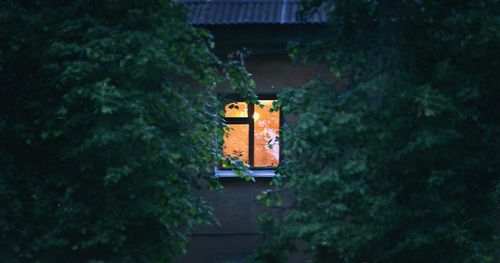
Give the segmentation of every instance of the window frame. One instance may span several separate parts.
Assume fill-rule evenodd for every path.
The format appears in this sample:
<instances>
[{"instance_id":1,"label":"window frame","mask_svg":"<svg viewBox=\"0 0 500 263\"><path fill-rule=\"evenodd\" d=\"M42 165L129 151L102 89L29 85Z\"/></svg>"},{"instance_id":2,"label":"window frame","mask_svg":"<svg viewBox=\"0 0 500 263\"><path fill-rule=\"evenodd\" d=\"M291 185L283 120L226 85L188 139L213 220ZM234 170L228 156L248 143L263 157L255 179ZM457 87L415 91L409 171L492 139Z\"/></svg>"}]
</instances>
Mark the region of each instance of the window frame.
<instances>
[{"instance_id":1,"label":"window frame","mask_svg":"<svg viewBox=\"0 0 500 263\"><path fill-rule=\"evenodd\" d=\"M253 167L254 161L255 149L254 141L255 127L253 118L255 106L254 104L248 103L248 117L224 117L226 124L248 124L249 126L248 156L250 168L250 172L247 174L256 177L272 177L276 175L276 167ZM232 93L218 93L218 100L223 102L224 106L230 102L245 102L239 95ZM282 128L284 123L284 118L281 109L279 112L279 138L278 142L279 146L279 161L278 166L283 160ZM215 173L217 177L238 177L231 168L222 168L220 163L215 167ZM277 100L277 93L258 93L258 100Z\"/></svg>"}]
</instances>

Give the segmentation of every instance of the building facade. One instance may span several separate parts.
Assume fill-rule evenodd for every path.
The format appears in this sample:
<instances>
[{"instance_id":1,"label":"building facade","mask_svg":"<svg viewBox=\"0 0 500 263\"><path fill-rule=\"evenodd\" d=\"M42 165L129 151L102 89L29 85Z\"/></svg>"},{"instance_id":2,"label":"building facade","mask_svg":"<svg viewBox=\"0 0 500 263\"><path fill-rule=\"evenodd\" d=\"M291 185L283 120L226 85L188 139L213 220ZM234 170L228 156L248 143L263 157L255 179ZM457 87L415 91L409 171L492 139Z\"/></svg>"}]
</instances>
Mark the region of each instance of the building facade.
<instances>
[{"instance_id":1,"label":"building facade","mask_svg":"<svg viewBox=\"0 0 500 263\"><path fill-rule=\"evenodd\" d=\"M245 59L245 66L252 75L256 83L257 94L273 95L288 87L298 87L319 76L328 77L328 72L323 65L306 65L293 63L287 54L287 46L289 42L311 41L324 38L326 17L322 13L318 12L306 16L300 12L300 1L256 0L214 0L210 1L179 1L188 8L191 24L209 30L214 37L216 54L223 59L230 53L244 49L250 53ZM247 182L235 176L224 176L219 179L225 190L218 192L201 189L200 194L213 206L215 214L221 225L216 226L199 226L193 234L186 254L177 259L178 263L199 262L215 263L222 262L240 262L247 256L263 241L258 220L259 215L265 212L266 208L255 197L269 188L269 183L273 174L272 169L265 169L272 172L265 173L253 182ZM307 256L298 253L290 257L290 262L303 262ZM232 92L228 87L221 87L216 92L225 93ZM282 116L285 122L293 121L289 116ZM279 145L283 148L287 145Z\"/></svg>"}]
</instances>

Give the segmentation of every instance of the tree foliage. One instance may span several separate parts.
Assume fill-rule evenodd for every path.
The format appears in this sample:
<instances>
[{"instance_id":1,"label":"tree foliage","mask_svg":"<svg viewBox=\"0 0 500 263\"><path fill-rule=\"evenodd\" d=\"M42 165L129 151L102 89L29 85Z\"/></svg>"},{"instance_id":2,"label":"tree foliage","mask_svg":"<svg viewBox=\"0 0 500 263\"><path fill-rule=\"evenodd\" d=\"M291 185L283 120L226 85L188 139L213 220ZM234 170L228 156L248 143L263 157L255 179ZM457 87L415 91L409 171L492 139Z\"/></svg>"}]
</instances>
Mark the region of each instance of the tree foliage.
<instances>
[{"instance_id":1,"label":"tree foliage","mask_svg":"<svg viewBox=\"0 0 500 263\"><path fill-rule=\"evenodd\" d=\"M247 88L253 84L241 64L234 62L222 62L211 53L212 43L208 34L187 24L183 9L169 1L156 0L104 1L83 0L57 1L2 1L0 9L0 168L0 201L0 258L9 262L169 262L184 248L194 224L213 222L212 211L205 201L194 194L199 181L204 181L217 188L212 178L213 166L220 154L220 146L214 138L214 132L220 130L217 101L212 92L214 86L228 80L238 92L253 95Z\"/></svg>"},{"instance_id":2,"label":"tree foliage","mask_svg":"<svg viewBox=\"0 0 500 263\"><path fill-rule=\"evenodd\" d=\"M268 235L268 243L261 247L254 261L271 262L286 262L286 254L300 244L312 255L313 262L497 262L500 243L498 219L500 215L500 124L499 120L500 46L500 21L498 1L424 1L308 1L305 7L314 9L321 4L330 12L330 32L334 40L292 46L291 56L299 60L325 62L340 79L335 83L317 80L300 89L290 89L279 96L284 114L298 114L298 121L285 129L286 161L280 168L284 177L275 178L275 195L282 189L294 191L295 199L291 208L280 218L265 217L264 226ZM266 197L276 199L270 191Z\"/></svg>"}]
</instances>

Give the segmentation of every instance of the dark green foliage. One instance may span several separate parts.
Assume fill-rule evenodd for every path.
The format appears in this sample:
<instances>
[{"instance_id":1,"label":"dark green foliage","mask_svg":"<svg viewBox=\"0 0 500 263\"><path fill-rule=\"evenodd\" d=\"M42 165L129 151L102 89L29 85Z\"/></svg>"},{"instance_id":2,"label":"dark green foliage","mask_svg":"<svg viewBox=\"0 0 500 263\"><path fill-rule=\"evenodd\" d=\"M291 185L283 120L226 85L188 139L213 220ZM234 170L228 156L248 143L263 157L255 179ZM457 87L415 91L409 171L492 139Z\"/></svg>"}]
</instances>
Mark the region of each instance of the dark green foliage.
<instances>
[{"instance_id":1,"label":"dark green foliage","mask_svg":"<svg viewBox=\"0 0 500 263\"><path fill-rule=\"evenodd\" d=\"M218 185L211 179L219 148L212 134L218 130L217 101L211 89L223 79L222 70L231 71L240 91L244 91L248 75L236 64L225 65L210 53L211 45L208 33L188 26L183 10L169 1L154 0L106 1L79 0L75 1L47 1L2 1L0 8L0 143L0 258L8 262L170 262L183 248L194 225L213 222L211 208L194 193L198 181L202 180L214 186Z\"/></svg>"},{"instance_id":2,"label":"dark green foliage","mask_svg":"<svg viewBox=\"0 0 500 263\"><path fill-rule=\"evenodd\" d=\"M274 220L266 219L270 242L261 248L255 260L266 262L286 262L285 251L293 251L295 245L303 243L315 262L498 262L500 245L499 225L500 207L500 92L500 21L498 1L333 1L331 32L337 38L333 41L293 47L292 54L295 58L316 61L323 58L340 78L337 84L317 80L302 89L289 90L279 96L282 109L285 114L297 113L300 119L285 129L286 161L280 169L286 177L278 188L290 189L297 195L294 204L285 215ZM265 193L271 199L272 193Z\"/></svg>"}]
</instances>

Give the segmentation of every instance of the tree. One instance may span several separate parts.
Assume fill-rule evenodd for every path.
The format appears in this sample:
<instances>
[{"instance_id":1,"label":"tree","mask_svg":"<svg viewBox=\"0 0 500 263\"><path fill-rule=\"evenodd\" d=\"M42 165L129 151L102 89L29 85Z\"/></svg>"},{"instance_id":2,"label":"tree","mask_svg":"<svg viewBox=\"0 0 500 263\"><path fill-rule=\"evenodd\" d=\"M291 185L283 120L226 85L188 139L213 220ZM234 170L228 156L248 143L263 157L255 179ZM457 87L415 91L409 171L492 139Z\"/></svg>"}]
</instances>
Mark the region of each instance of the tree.
<instances>
[{"instance_id":1,"label":"tree","mask_svg":"<svg viewBox=\"0 0 500 263\"><path fill-rule=\"evenodd\" d=\"M289 125L283 135L286 146L286 161L280 169L284 177L275 178L276 189L261 196L271 204L283 188L295 193L294 203L284 216L263 218L269 242L260 248L254 261L271 262L285 262L287 253L294 250L297 244L303 244L315 262L493 262L498 260L499 243L498 220L500 213L500 124L498 120L500 71L499 67L500 21L498 1L308 1L305 6L306 12L321 5L330 13L330 33L334 40L291 46L291 56L299 60L325 62L340 79L335 83L317 80L302 88L288 90L279 96L284 114L298 114L298 122Z\"/></svg>"},{"instance_id":2,"label":"tree","mask_svg":"<svg viewBox=\"0 0 500 263\"><path fill-rule=\"evenodd\" d=\"M220 146L214 138L216 131L220 130L220 117L217 113L218 103L212 91L214 86L228 80L236 90L252 97L253 93L246 89L253 84L241 64L234 62L223 62L211 53L212 42L208 33L190 26L182 8L169 1L156 0L104 1L81 0L73 1L3 1L0 10L0 77L1 81L0 100L0 197L2 204L0 211L0 258L10 262L104 262L169 262L183 249L195 224L214 222L211 207L194 193L200 181L218 187L212 176L212 167L220 156Z\"/></svg>"}]
</instances>

